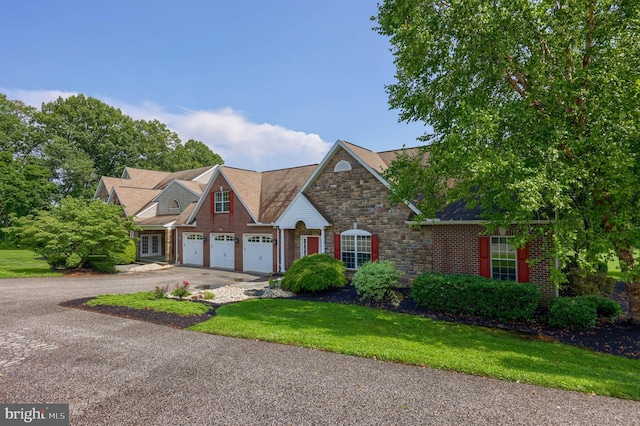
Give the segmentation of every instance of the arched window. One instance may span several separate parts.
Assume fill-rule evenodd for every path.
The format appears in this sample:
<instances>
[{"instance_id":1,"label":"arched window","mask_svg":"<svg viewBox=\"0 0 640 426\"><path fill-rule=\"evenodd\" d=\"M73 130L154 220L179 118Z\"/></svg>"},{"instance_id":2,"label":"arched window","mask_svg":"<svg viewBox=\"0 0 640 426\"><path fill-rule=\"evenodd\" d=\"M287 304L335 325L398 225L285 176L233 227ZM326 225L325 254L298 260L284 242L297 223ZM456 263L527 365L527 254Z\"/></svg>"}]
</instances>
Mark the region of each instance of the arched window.
<instances>
[{"instance_id":1,"label":"arched window","mask_svg":"<svg viewBox=\"0 0 640 426\"><path fill-rule=\"evenodd\" d=\"M373 235L369 232L358 229L352 229L339 234L334 235L335 257L341 259L345 264L347 269L356 269L366 262L378 259L378 240L377 235Z\"/></svg>"},{"instance_id":2,"label":"arched window","mask_svg":"<svg viewBox=\"0 0 640 426\"><path fill-rule=\"evenodd\" d=\"M349 162L345 160L342 160L338 162L334 168L334 172L341 172L353 170Z\"/></svg>"},{"instance_id":3,"label":"arched window","mask_svg":"<svg viewBox=\"0 0 640 426\"><path fill-rule=\"evenodd\" d=\"M169 209L179 209L180 207L179 203L178 201L174 199L175 200L171 200L169 204Z\"/></svg>"}]
</instances>

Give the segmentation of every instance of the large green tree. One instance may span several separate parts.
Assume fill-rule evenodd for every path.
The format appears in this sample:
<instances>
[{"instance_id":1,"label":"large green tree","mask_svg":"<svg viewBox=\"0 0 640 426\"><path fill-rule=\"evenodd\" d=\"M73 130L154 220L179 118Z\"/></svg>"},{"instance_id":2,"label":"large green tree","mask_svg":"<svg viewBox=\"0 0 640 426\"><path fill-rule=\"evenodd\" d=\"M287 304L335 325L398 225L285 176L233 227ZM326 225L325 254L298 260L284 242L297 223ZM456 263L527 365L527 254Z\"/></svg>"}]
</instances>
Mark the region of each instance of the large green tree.
<instances>
[{"instance_id":1,"label":"large green tree","mask_svg":"<svg viewBox=\"0 0 640 426\"><path fill-rule=\"evenodd\" d=\"M397 81L387 87L391 107L399 109L401 120L425 122L433 127L433 133L424 136L425 146L420 157L402 156L388 171L398 198L419 200L419 206L427 217L446 203L461 199L481 207L491 226L520 224L519 242L538 236L525 225L536 219L549 219L548 224L536 229L554 236L550 254L560 260L560 266L570 261L592 267L604 254L615 253L623 265L633 321L640 323L640 284L632 247L640 245L640 165L637 158L640 148L640 3L634 0L389 0L379 5L376 31L389 38L395 60Z\"/></svg>"},{"instance_id":2,"label":"large green tree","mask_svg":"<svg viewBox=\"0 0 640 426\"><path fill-rule=\"evenodd\" d=\"M51 203L56 193L56 187L50 180L49 170L34 157L17 157L10 152L0 151L0 229L10 226L14 217L19 217L34 213L38 210L47 208ZM4 240L4 232L0 238Z\"/></svg>"}]
</instances>

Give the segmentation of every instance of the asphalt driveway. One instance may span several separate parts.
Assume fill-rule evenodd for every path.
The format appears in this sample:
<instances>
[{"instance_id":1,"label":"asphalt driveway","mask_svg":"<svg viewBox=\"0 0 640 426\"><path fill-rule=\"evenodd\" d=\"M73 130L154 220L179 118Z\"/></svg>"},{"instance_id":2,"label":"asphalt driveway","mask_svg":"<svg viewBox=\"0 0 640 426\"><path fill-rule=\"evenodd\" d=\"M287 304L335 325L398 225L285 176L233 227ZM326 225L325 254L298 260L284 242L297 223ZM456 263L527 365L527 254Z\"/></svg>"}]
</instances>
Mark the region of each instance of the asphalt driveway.
<instances>
[{"instance_id":1,"label":"asphalt driveway","mask_svg":"<svg viewBox=\"0 0 640 426\"><path fill-rule=\"evenodd\" d=\"M640 425L640 403L556 390L496 380L261 342L214 336L57 306L61 301L107 293L125 293L152 289L157 285L173 285L186 279L196 286L203 284L221 285L234 283L236 278L249 279L253 277L204 269L175 267L146 273L36 279L0 280L0 403L70 403L71 425L226 425L275 424L512 425L598 425L613 424Z\"/></svg>"}]
</instances>

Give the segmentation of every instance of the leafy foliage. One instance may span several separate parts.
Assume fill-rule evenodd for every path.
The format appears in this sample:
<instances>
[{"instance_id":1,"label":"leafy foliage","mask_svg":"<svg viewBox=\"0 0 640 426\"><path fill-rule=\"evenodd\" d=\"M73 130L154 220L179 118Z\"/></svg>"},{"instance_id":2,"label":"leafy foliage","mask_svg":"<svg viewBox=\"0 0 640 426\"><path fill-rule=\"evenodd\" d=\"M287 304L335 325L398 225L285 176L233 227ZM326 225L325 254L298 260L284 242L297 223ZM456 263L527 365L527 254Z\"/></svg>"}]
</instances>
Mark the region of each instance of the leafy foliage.
<instances>
[{"instance_id":1,"label":"leafy foliage","mask_svg":"<svg viewBox=\"0 0 640 426\"><path fill-rule=\"evenodd\" d=\"M612 320L622 315L622 309L620 305L611 299L596 295L590 295L578 297L561 297L553 299L550 304L548 320L549 324L556 327L574 330L587 330L595 327L597 319L601 319Z\"/></svg>"},{"instance_id":2,"label":"leafy foliage","mask_svg":"<svg viewBox=\"0 0 640 426\"><path fill-rule=\"evenodd\" d=\"M183 298L191 295L191 291L190 293L189 288L190 283L189 282L185 280L180 284L176 284L175 288L171 293L172 296L177 297L181 299Z\"/></svg>"},{"instance_id":3,"label":"leafy foliage","mask_svg":"<svg viewBox=\"0 0 640 426\"><path fill-rule=\"evenodd\" d=\"M561 297L551 300L548 319L549 324L555 327L576 330L586 330L595 327L597 316L597 311L595 305L584 298L574 298Z\"/></svg>"},{"instance_id":4,"label":"leafy foliage","mask_svg":"<svg viewBox=\"0 0 640 426\"><path fill-rule=\"evenodd\" d=\"M567 283L564 290L567 296L576 296L597 295L607 297L612 295L617 281L603 272L592 272L575 268L570 271L567 275Z\"/></svg>"},{"instance_id":5,"label":"leafy foliage","mask_svg":"<svg viewBox=\"0 0 640 426\"><path fill-rule=\"evenodd\" d=\"M432 126L433 133L422 137L426 145L417 156L408 152L388 168L386 176L393 184L394 200L415 200L424 217L431 217L447 203L461 200L480 208L491 229L517 223L519 243L545 235L553 235L549 259L558 259L560 268L553 271L556 282L562 281L561 269L570 262L591 270L607 253L616 253L623 265L633 321L640 322L640 284L631 247L640 247L640 160L636 153L640 152L640 22L637 2L606 0L563 2L525 1L496 2L484 0L445 2L434 0L386 0L378 7L377 31L390 40L397 70L395 83L387 87L391 107L399 110L402 121L422 121ZM530 230L529 222L548 218L548 223Z\"/></svg>"},{"instance_id":6,"label":"leafy foliage","mask_svg":"<svg viewBox=\"0 0 640 426\"><path fill-rule=\"evenodd\" d=\"M357 293L362 299L377 303L381 303L387 301L391 303L395 306L398 306L400 302L395 291L399 280L402 275L395 267L394 263L388 260L367 262L359 267L353 277L352 281Z\"/></svg>"},{"instance_id":7,"label":"leafy foliage","mask_svg":"<svg viewBox=\"0 0 640 426\"><path fill-rule=\"evenodd\" d=\"M110 260L116 265L125 265L133 263L136 261L136 247L134 239L129 239L128 243L122 252L118 253L112 253Z\"/></svg>"},{"instance_id":8,"label":"leafy foliage","mask_svg":"<svg viewBox=\"0 0 640 426\"><path fill-rule=\"evenodd\" d=\"M588 295L583 297L581 298L591 303L596 309L597 317L605 319L612 320L621 316L623 312L621 306L616 302L608 298L597 295Z\"/></svg>"},{"instance_id":9,"label":"leafy foliage","mask_svg":"<svg viewBox=\"0 0 640 426\"><path fill-rule=\"evenodd\" d=\"M449 312L454 314L475 315L506 321L532 318L538 306L540 299L540 291L537 285L528 283L519 283L508 281L494 280L476 276L430 273L423 273L414 280L410 295L417 304L433 310Z\"/></svg>"},{"instance_id":10,"label":"leafy foliage","mask_svg":"<svg viewBox=\"0 0 640 426\"><path fill-rule=\"evenodd\" d=\"M345 274L346 269L344 263L324 253L320 253L303 257L293 262L290 268L284 273L282 281L282 289L294 292L308 291L313 292L319 291L334 287L344 287L347 282Z\"/></svg>"},{"instance_id":11,"label":"leafy foliage","mask_svg":"<svg viewBox=\"0 0 640 426\"><path fill-rule=\"evenodd\" d=\"M107 259L124 251L129 242L129 231L134 229L133 221L121 217L121 207L113 205L108 205L99 200L88 201L65 197L58 206L38 212L36 216L28 216L16 219L15 224L7 230L11 238L18 244L33 251L46 259L51 266L68 269L83 268L91 256L103 256Z\"/></svg>"}]
</instances>

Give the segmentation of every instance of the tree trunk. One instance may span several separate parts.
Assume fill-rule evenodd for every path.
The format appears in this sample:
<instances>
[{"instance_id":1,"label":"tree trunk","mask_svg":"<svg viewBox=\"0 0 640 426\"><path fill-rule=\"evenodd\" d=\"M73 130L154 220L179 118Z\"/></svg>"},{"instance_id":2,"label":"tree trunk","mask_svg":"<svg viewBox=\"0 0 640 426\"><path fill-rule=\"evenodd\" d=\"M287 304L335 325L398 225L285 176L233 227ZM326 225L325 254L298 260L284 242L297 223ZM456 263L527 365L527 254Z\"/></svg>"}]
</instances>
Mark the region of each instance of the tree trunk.
<instances>
[{"instance_id":1,"label":"tree trunk","mask_svg":"<svg viewBox=\"0 0 640 426\"><path fill-rule=\"evenodd\" d=\"M637 275L633 274L631 278L627 279L626 284L626 289L629 301L629 306L631 318L631 321L636 324L640 324L640 282ZM632 250L627 241L622 248L618 250L618 258L620 262L622 272L624 273L634 269L635 261Z\"/></svg>"},{"instance_id":2,"label":"tree trunk","mask_svg":"<svg viewBox=\"0 0 640 426\"><path fill-rule=\"evenodd\" d=\"M629 305L631 317L631 321L635 324L640 324L640 283L637 278L634 278L626 283L626 288L629 299Z\"/></svg>"}]
</instances>

